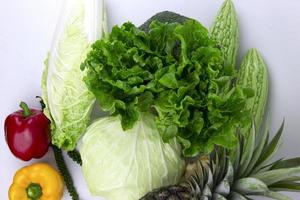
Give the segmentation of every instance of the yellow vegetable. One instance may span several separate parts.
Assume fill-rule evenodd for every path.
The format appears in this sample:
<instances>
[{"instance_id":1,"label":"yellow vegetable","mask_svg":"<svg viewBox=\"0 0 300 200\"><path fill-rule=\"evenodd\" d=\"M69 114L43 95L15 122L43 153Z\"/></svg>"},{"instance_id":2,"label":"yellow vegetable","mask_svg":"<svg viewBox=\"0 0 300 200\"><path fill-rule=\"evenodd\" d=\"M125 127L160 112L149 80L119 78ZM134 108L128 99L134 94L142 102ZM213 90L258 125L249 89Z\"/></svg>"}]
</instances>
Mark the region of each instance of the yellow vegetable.
<instances>
[{"instance_id":1,"label":"yellow vegetable","mask_svg":"<svg viewBox=\"0 0 300 200\"><path fill-rule=\"evenodd\" d=\"M63 193L63 187L64 187L62 178L58 172L54 168L49 165L45 163L38 163L25 167L24 167L17 171L13 179L13 182L9 189L9 200L61 200Z\"/></svg>"}]
</instances>

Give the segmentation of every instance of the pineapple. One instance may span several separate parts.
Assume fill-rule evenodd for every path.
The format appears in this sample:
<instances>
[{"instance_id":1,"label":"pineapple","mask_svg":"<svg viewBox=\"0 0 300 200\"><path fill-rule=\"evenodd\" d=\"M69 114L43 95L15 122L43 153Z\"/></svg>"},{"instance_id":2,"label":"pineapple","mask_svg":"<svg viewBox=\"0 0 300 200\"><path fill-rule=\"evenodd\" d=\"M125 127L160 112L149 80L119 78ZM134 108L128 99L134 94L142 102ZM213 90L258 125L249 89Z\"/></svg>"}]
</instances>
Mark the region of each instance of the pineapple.
<instances>
[{"instance_id":1,"label":"pineapple","mask_svg":"<svg viewBox=\"0 0 300 200\"><path fill-rule=\"evenodd\" d=\"M239 134L239 142L236 149L233 153L223 148L216 147L214 151L208 156L201 157L196 163L188 164L185 176L185 180L181 184L157 189L145 195L141 200L220 200L249 200L255 198L255 196L265 196L272 199L283 200L291 200L288 196L279 193L279 191L300 191L300 161L300 157L286 160L282 159L270 163L270 159L275 155L281 144L283 127L284 122L274 137L269 143L269 133L267 128L256 135L254 126L246 138Z\"/></svg>"}]
</instances>

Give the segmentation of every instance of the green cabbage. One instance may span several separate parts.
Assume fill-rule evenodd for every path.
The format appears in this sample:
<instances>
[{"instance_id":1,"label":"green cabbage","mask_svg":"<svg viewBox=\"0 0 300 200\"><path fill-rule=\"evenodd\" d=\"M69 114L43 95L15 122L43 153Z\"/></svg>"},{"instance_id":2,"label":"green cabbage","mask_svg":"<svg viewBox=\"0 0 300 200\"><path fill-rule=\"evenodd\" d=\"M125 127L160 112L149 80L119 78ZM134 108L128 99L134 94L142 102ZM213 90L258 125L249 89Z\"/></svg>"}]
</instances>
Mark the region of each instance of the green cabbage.
<instances>
[{"instance_id":1,"label":"green cabbage","mask_svg":"<svg viewBox=\"0 0 300 200\"><path fill-rule=\"evenodd\" d=\"M100 119L92 124L88 129L82 140L82 145L80 149L82 160L82 168L85 179L90 191L93 195L102 196L109 200L137 200L152 189L167 185L178 183L182 175L185 168L185 163L181 156L181 149L179 144L173 139L167 144L163 142L157 129L154 116L144 114L131 130L123 131L119 117L108 117Z\"/></svg>"},{"instance_id":2,"label":"green cabbage","mask_svg":"<svg viewBox=\"0 0 300 200\"><path fill-rule=\"evenodd\" d=\"M89 121L89 115L95 101L93 94L89 91L82 80L85 73L80 70L80 63L85 59L86 55L90 49L90 44L103 36L106 31L106 15L102 0L73 0L71 1L66 1L62 11L63 14L58 24L52 48L45 63L46 67L43 74L42 83L42 96L46 107L44 111L47 116L51 121L52 137L52 143L63 149L70 150L74 149L78 140L86 128Z\"/></svg>"}]
</instances>

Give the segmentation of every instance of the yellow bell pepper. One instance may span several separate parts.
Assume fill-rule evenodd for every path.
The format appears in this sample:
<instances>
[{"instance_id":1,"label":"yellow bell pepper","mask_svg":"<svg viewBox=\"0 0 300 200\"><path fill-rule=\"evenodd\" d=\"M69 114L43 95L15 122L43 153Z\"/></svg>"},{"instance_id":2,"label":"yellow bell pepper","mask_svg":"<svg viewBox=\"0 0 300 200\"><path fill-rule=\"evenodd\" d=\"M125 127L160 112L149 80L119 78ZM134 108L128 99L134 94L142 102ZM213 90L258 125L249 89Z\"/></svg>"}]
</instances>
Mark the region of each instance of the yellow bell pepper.
<instances>
[{"instance_id":1,"label":"yellow bell pepper","mask_svg":"<svg viewBox=\"0 0 300 200\"><path fill-rule=\"evenodd\" d=\"M54 168L49 165L45 163L37 163L26 167L24 167L17 171L13 179L13 183L11 185L9 189L9 200L61 200L63 193L63 187L64 187L62 178L58 172Z\"/></svg>"}]
</instances>

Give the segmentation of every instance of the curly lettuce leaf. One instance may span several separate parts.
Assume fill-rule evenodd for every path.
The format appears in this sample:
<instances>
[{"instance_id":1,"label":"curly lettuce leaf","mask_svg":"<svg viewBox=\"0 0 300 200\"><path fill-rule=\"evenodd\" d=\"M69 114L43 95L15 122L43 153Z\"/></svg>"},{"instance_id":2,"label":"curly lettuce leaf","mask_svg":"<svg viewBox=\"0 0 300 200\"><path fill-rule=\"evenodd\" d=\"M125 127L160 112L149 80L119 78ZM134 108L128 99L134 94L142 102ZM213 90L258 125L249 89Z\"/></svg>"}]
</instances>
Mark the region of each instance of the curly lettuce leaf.
<instances>
[{"instance_id":1,"label":"curly lettuce leaf","mask_svg":"<svg viewBox=\"0 0 300 200\"><path fill-rule=\"evenodd\" d=\"M145 33L130 23L125 23L121 27L115 26L108 38L96 41L81 68L87 73L84 80L89 89L99 101L102 109L109 112L113 115L120 115L123 130L131 129L140 118L142 112L149 112L156 116L156 124L163 140L166 142L175 137L182 143L184 156L193 156L201 152L207 153L211 151L214 145L220 145L229 148L233 148L237 141L235 134L235 128L249 121L249 113L245 108L246 99L251 95L248 90L231 85L236 76L235 71L224 67L224 56L210 36L206 28L194 20L187 20L183 24L173 23L165 24L154 21L150 26L149 33Z\"/></svg>"}]
</instances>

